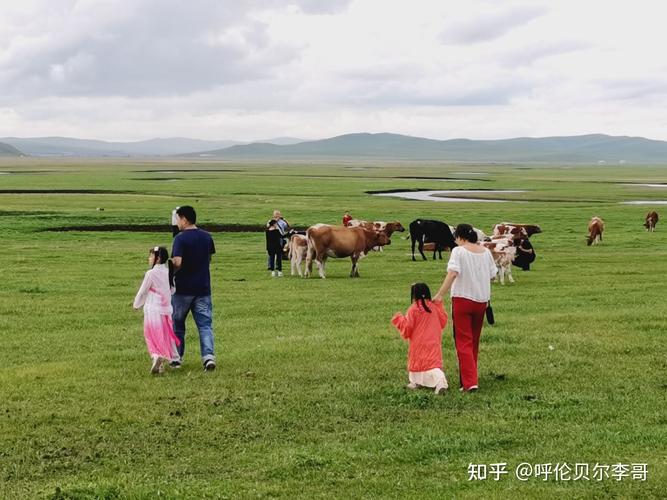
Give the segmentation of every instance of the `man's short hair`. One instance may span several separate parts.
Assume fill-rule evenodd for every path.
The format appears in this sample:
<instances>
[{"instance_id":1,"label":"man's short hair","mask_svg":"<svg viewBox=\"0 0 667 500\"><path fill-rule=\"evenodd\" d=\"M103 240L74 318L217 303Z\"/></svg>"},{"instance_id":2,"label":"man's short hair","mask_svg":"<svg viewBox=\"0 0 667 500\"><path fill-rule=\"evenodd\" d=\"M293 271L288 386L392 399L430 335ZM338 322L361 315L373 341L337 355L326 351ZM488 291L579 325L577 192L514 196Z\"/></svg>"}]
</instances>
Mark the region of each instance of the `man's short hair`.
<instances>
[{"instance_id":1,"label":"man's short hair","mask_svg":"<svg viewBox=\"0 0 667 500\"><path fill-rule=\"evenodd\" d=\"M192 224L196 224L196 212L192 206L180 206L176 211L177 215L186 219Z\"/></svg>"}]
</instances>

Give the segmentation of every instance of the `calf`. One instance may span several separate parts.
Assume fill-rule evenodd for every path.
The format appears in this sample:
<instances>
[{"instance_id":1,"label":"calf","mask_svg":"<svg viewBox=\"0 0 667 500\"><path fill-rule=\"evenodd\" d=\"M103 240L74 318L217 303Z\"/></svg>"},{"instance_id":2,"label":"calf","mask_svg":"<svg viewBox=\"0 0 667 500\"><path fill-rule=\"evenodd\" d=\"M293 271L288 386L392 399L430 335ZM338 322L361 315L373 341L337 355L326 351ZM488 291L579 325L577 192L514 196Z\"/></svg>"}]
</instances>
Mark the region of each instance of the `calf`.
<instances>
[{"instance_id":1,"label":"calf","mask_svg":"<svg viewBox=\"0 0 667 500\"><path fill-rule=\"evenodd\" d=\"M305 271L305 260L307 256L308 240L306 236L301 234L292 234L287 245L288 249L288 256L291 266L291 275L294 276L296 270L299 276L303 278L303 272L301 266L303 262Z\"/></svg>"},{"instance_id":2,"label":"calf","mask_svg":"<svg viewBox=\"0 0 667 500\"><path fill-rule=\"evenodd\" d=\"M498 275L501 285L505 285L505 274L510 282L514 282L511 271L512 262L515 258L516 254L516 249L513 238L509 237L502 238L497 237L491 241L486 241L481 244L490 250L491 254L498 269Z\"/></svg>"},{"instance_id":3,"label":"calf","mask_svg":"<svg viewBox=\"0 0 667 500\"><path fill-rule=\"evenodd\" d=\"M590 221L588 225L588 230L587 245L589 246L597 244L602 241L602 234L604 230L604 222L601 218L597 217L593 217Z\"/></svg>"},{"instance_id":4,"label":"calf","mask_svg":"<svg viewBox=\"0 0 667 500\"><path fill-rule=\"evenodd\" d=\"M654 211L650 211L646 216L644 226L648 232L653 232L655 231L655 227L659 219L658 213Z\"/></svg>"}]
</instances>

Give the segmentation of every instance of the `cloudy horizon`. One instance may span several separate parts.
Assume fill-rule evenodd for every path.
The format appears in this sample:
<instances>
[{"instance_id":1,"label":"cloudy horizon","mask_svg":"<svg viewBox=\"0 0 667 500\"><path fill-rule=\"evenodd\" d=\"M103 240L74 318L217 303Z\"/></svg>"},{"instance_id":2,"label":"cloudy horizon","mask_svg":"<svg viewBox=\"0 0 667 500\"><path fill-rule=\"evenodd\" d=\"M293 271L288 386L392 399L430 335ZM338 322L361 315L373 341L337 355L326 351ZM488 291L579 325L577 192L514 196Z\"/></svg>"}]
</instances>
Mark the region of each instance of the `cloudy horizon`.
<instances>
[{"instance_id":1,"label":"cloudy horizon","mask_svg":"<svg viewBox=\"0 0 667 500\"><path fill-rule=\"evenodd\" d=\"M468 1L422 0L418 3L393 0L253 0L245 2L202 0L186 3L175 0L26 0L5 5L0 22L0 137L63 136L114 141L136 141L159 137L187 137L200 139L249 141L277 137L294 137L310 140L357 132L387 132L438 139L498 139L523 136L538 137L599 133L667 140L667 63L653 54L666 38L659 2L644 0L634 2Z\"/></svg>"}]
</instances>

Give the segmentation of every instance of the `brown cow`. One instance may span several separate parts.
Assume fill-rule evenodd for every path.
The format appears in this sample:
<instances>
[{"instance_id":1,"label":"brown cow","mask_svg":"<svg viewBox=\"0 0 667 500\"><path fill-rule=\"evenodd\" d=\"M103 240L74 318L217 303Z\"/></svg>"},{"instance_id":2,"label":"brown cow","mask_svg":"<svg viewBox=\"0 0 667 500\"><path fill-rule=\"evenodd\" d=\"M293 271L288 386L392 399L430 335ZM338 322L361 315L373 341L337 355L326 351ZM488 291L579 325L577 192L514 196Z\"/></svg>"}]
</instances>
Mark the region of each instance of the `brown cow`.
<instances>
[{"instance_id":1,"label":"brown cow","mask_svg":"<svg viewBox=\"0 0 667 500\"><path fill-rule=\"evenodd\" d=\"M495 236L512 235L515 240L521 239L523 236L528 237L532 236L534 234L541 233L542 231L539 225L529 224L519 224L507 222L503 222L499 224L496 224L493 228L492 234Z\"/></svg>"},{"instance_id":2,"label":"brown cow","mask_svg":"<svg viewBox=\"0 0 667 500\"><path fill-rule=\"evenodd\" d=\"M403 232L406 230L399 221L386 222L382 221L375 221L371 222L354 219L348 222L347 227L363 227L367 229L383 232L390 238L394 232ZM382 252L382 246L373 247L373 250Z\"/></svg>"},{"instance_id":3,"label":"brown cow","mask_svg":"<svg viewBox=\"0 0 667 500\"><path fill-rule=\"evenodd\" d=\"M354 219L349 222L347 227L363 227L367 229L371 229L377 231L381 231L386 233L389 238L395 232L402 232L406 230L399 221L386 222L382 221L374 221L372 222L361 220Z\"/></svg>"},{"instance_id":4,"label":"brown cow","mask_svg":"<svg viewBox=\"0 0 667 500\"><path fill-rule=\"evenodd\" d=\"M589 246L597 244L602 241L602 234L604 230L604 221L600 218L596 216L591 219L588 225L588 230L589 234L587 238L587 245Z\"/></svg>"},{"instance_id":5,"label":"brown cow","mask_svg":"<svg viewBox=\"0 0 667 500\"><path fill-rule=\"evenodd\" d=\"M323 224L317 224L307 229L308 247L306 263L306 278L312 273L312 261L314 257L317 264L320 277L325 279L325 265L328 257L341 258L350 257L352 262L350 277L359 277L357 261L366 255L373 247L386 245L390 244L390 239L385 233L367 229L362 227L353 227L334 226Z\"/></svg>"},{"instance_id":6,"label":"brown cow","mask_svg":"<svg viewBox=\"0 0 667 500\"><path fill-rule=\"evenodd\" d=\"M654 211L650 211L646 216L644 226L647 230L648 231L653 232L655 231L655 227L659 219L658 213Z\"/></svg>"}]
</instances>

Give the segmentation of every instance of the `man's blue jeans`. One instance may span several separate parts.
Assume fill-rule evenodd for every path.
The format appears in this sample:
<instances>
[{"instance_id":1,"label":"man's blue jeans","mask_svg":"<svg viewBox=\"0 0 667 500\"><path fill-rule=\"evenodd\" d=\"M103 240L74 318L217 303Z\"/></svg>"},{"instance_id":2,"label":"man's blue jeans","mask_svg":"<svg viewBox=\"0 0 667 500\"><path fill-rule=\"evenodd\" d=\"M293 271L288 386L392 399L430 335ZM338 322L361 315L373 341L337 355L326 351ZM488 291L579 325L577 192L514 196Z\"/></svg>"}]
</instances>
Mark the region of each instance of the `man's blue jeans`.
<instances>
[{"instance_id":1,"label":"man's blue jeans","mask_svg":"<svg viewBox=\"0 0 667 500\"><path fill-rule=\"evenodd\" d=\"M180 341L178 348L179 357L183 358L185 345L185 324L188 313L192 311L193 318L197 327L199 334L201 358L204 363L208 360L215 360L214 349L214 342L212 326L212 303L210 295L198 296L172 294L173 319L174 333Z\"/></svg>"}]
</instances>

